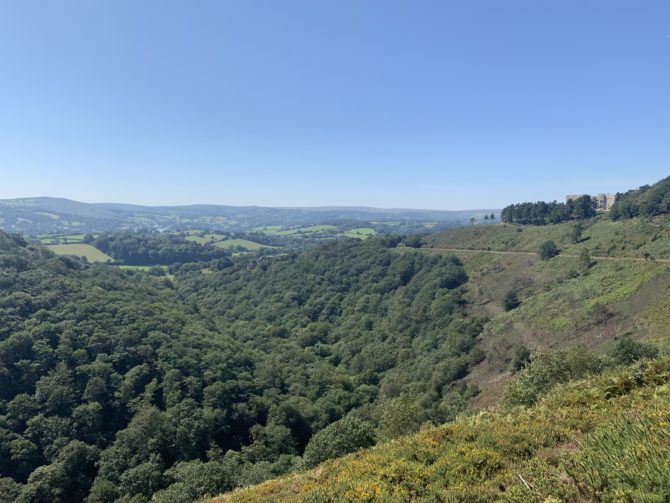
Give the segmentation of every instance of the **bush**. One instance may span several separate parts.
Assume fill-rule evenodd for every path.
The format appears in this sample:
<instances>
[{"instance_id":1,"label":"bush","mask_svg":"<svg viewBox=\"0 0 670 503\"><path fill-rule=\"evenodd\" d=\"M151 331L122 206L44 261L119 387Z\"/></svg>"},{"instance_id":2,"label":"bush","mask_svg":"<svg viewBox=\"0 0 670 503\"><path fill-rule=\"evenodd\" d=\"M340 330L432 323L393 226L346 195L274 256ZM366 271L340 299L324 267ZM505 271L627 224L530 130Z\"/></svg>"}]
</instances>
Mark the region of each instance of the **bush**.
<instances>
[{"instance_id":1,"label":"bush","mask_svg":"<svg viewBox=\"0 0 670 503\"><path fill-rule=\"evenodd\" d=\"M340 457L363 448L371 447L374 443L374 426L370 423L352 416L347 416L314 434L305 449L303 458L306 466L311 467L315 466L321 462L331 458Z\"/></svg>"},{"instance_id":2,"label":"bush","mask_svg":"<svg viewBox=\"0 0 670 503\"><path fill-rule=\"evenodd\" d=\"M627 365L643 358L655 358L658 354L658 348L651 344L634 341L627 335L620 339L610 354L611 357L616 364Z\"/></svg>"},{"instance_id":3,"label":"bush","mask_svg":"<svg viewBox=\"0 0 670 503\"><path fill-rule=\"evenodd\" d=\"M507 385L503 393L502 404L508 408L516 406L531 406L556 385L597 373L602 370L603 364L599 358L579 346L568 351L562 351L555 353L540 353L532 357L530 362L518 373L516 378Z\"/></svg>"},{"instance_id":4,"label":"bush","mask_svg":"<svg viewBox=\"0 0 670 503\"><path fill-rule=\"evenodd\" d=\"M506 312L514 309L518 307L521 303L518 297L517 293L515 289L511 289L502 299L502 306Z\"/></svg>"},{"instance_id":5,"label":"bush","mask_svg":"<svg viewBox=\"0 0 670 503\"><path fill-rule=\"evenodd\" d=\"M523 368L530 362L531 358L531 354L529 349L522 345L516 347L515 353L510 366L510 370L513 372L518 372Z\"/></svg>"},{"instance_id":6,"label":"bush","mask_svg":"<svg viewBox=\"0 0 670 503\"><path fill-rule=\"evenodd\" d=\"M543 260L548 260L558 255L560 251L558 247L555 242L551 240L547 240L540 245L539 252L540 258Z\"/></svg>"},{"instance_id":7,"label":"bush","mask_svg":"<svg viewBox=\"0 0 670 503\"><path fill-rule=\"evenodd\" d=\"M402 395L399 397L388 401L383 404L378 430L378 435L381 440L385 441L418 431L420 426L420 411L413 399L408 395Z\"/></svg>"}]
</instances>

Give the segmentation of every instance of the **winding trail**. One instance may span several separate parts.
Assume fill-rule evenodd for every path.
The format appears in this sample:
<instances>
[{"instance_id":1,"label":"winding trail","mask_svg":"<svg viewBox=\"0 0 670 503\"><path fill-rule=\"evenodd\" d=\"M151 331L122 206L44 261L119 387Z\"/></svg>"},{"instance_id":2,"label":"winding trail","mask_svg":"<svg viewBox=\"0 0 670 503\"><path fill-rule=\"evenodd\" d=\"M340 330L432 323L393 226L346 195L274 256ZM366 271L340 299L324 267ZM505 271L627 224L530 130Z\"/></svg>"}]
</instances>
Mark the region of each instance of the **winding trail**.
<instances>
[{"instance_id":1,"label":"winding trail","mask_svg":"<svg viewBox=\"0 0 670 503\"><path fill-rule=\"evenodd\" d=\"M529 256L533 256L537 257L539 254L535 252L523 251L504 251L480 249L460 248L430 247L431 248L420 248L423 250L437 250L453 252L489 253L502 255ZM591 255L589 259L597 261L608 261L631 262L664 263L670 263L670 258L652 258L648 259L637 257L612 257ZM559 257L578 258L578 255L574 254L559 253Z\"/></svg>"}]
</instances>

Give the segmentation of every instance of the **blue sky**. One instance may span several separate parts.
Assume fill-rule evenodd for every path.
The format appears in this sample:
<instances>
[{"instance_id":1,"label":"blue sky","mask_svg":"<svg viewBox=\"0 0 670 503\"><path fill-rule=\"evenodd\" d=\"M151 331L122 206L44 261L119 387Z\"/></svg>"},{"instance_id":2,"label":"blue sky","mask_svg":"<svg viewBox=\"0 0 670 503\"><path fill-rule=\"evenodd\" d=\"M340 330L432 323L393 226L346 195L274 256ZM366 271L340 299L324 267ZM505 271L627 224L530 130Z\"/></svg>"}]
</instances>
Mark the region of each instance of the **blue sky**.
<instances>
[{"instance_id":1,"label":"blue sky","mask_svg":"<svg viewBox=\"0 0 670 503\"><path fill-rule=\"evenodd\" d=\"M93 202L108 201L153 204L209 203L278 206L357 205L451 209L497 207L524 200L561 199L565 193L625 190L670 175L670 3L664 0L484 0L432 1L350 0L181 1L157 0L63 1L0 0L0 198L48 195Z\"/></svg>"}]
</instances>

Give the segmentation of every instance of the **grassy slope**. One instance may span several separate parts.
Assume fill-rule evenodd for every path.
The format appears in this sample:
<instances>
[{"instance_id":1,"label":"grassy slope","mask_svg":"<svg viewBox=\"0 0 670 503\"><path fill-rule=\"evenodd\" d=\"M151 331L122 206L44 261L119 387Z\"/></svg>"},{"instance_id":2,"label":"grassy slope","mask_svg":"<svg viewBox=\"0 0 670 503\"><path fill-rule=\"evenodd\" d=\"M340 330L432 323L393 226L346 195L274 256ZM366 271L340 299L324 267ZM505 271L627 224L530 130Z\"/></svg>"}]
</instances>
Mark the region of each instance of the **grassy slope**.
<instances>
[{"instance_id":1,"label":"grassy slope","mask_svg":"<svg viewBox=\"0 0 670 503\"><path fill-rule=\"evenodd\" d=\"M315 469L274 480L210 500L214 503L270 501L322 502L357 501L508 501L520 502L592 501L599 497L607 501L663 501L659 481L670 482L670 475L654 472L654 465L670 462L670 360L666 359L642 365L636 365L558 387L535 406L506 413L494 409L441 426L428 428L418 433L338 459L325 462ZM612 473L609 481L602 481L601 473Z\"/></svg>"},{"instance_id":2,"label":"grassy slope","mask_svg":"<svg viewBox=\"0 0 670 503\"><path fill-rule=\"evenodd\" d=\"M185 239L201 244L211 244L221 248L228 249L240 246L250 251L258 250L264 248L272 248L272 246L267 245L244 239L227 239L225 235L216 233L208 233L203 236L192 234L188 235ZM190 231L194 233L198 231Z\"/></svg>"},{"instance_id":3,"label":"grassy slope","mask_svg":"<svg viewBox=\"0 0 670 503\"><path fill-rule=\"evenodd\" d=\"M248 240L244 239L228 239L215 243L215 246L223 248L228 249L240 246L248 250L252 251L264 248L272 248L271 246L262 244Z\"/></svg>"},{"instance_id":4,"label":"grassy slope","mask_svg":"<svg viewBox=\"0 0 670 503\"><path fill-rule=\"evenodd\" d=\"M46 247L59 255L69 255L82 256L87 258L89 262L113 262L113 258L92 246L87 244L64 244L60 245L50 245Z\"/></svg>"},{"instance_id":5,"label":"grassy slope","mask_svg":"<svg viewBox=\"0 0 670 503\"><path fill-rule=\"evenodd\" d=\"M580 343L598 352L608 349L619 336L628 333L634 337L660 339L670 332L670 264L662 262L595 261L588 274L580 277L577 258L559 256L547 262L540 261L536 255L504 255L464 252L457 254L463 261L470 278L467 295L471 310L490 319L480 343L488 358L474 369L468 379L479 385L483 392L472 402L475 407L491 405L496 401L500 389L508 376L507 368L517 346L522 344L531 349L546 348L557 349ZM584 241L576 246L570 243L571 224L538 227L498 225L463 228L429 237L429 246L472 249L477 248L505 251L535 251L544 240L553 239L568 253L576 253L579 247L598 245L594 249L604 256L619 257L640 256L645 249L659 258L670 258L670 252L658 252L670 249L670 218L659 218L650 223L637 220L615 223L601 217L585 225ZM523 305L510 312L504 312L499 301L512 288L517 289ZM604 306L609 314L605 320L597 318L598 305ZM425 253L453 253L434 248L419 250Z\"/></svg>"},{"instance_id":6,"label":"grassy slope","mask_svg":"<svg viewBox=\"0 0 670 503\"><path fill-rule=\"evenodd\" d=\"M429 246L439 247L484 249L504 251L526 251L537 252L541 243L549 239L554 240L564 253L577 254L581 248L587 247L593 255L620 257L643 257L645 252L656 258L670 258L670 217L659 217L645 221L638 219L614 222L609 220L606 215L600 215L595 219L585 222L581 243L573 244L570 239L573 223L543 226L497 225L467 227L444 233L436 234L427 238Z\"/></svg>"},{"instance_id":7,"label":"grassy slope","mask_svg":"<svg viewBox=\"0 0 670 503\"><path fill-rule=\"evenodd\" d=\"M316 470L275 481L227 497L224 501L298 500L311 501L348 501L355 499L374 501L403 501L411 499L442 501L446 494L455 499L488 500L498 498L513 501L543 500L548 495L577 498L577 484L556 461L560 457L575 455L575 439L604 421L614 412L668 405L668 388L646 388L614 400L602 399L611 375L563 388L534 409L512 415L491 411L338 460L327 462ZM610 348L618 336L628 333L637 338L652 338L666 345L670 327L670 267L669 263L601 261L594 263L587 275L579 275L577 258L557 257L545 263L534 255L502 255L466 252L459 253L470 278L466 293L472 313L490 318L480 342L488 357L466 378L483 389L472 405L474 410L494 405L509 375L509 362L518 343L533 349L546 348L559 349L580 343L599 353ZM601 217L585 225L584 241L576 245L570 243L571 224L540 227L496 225L465 228L431 236L427 246L508 251L535 251L545 239L554 239L567 253L576 253L581 246L588 246L595 254L614 257L641 257L644 250L658 258L670 258L670 220L612 222ZM509 288L516 288L523 303L518 309L505 313L499 302ZM403 253L451 253L433 247L419 250L403 249ZM598 305L606 306L608 317L599 320L595 312ZM517 475L522 475L533 489L529 491ZM654 400L642 405L642 396L653 396Z\"/></svg>"}]
</instances>

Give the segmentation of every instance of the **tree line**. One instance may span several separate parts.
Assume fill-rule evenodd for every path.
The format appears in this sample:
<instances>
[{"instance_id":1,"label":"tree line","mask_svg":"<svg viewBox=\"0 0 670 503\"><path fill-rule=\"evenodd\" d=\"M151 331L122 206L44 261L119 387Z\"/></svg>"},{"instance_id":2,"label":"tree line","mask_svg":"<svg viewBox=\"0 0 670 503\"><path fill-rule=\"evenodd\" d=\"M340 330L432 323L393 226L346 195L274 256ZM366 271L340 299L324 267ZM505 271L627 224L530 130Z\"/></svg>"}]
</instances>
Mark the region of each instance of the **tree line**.
<instances>
[{"instance_id":1,"label":"tree line","mask_svg":"<svg viewBox=\"0 0 670 503\"><path fill-rule=\"evenodd\" d=\"M94 238L92 235L88 235L85 241L111 256L118 262L128 265L169 265L178 263L206 261L224 258L231 255L230 251L208 244L201 244L188 240L183 236L177 234L143 231L125 231L123 232L103 233Z\"/></svg>"},{"instance_id":2,"label":"tree line","mask_svg":"<svg viewBox=\"0 0 670 503\"><path fill-rule=\"evenodd\" d=\"M582 220L590 218L596 215L596 204L590 195L585 195L575 199L568 200L566 203L552 202L528 202L508 205L501 212L501 220L505 223L514 223L521 224L542 225L559 223L574 220Z\"/></svg>"}]
</instances>

